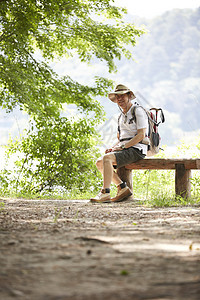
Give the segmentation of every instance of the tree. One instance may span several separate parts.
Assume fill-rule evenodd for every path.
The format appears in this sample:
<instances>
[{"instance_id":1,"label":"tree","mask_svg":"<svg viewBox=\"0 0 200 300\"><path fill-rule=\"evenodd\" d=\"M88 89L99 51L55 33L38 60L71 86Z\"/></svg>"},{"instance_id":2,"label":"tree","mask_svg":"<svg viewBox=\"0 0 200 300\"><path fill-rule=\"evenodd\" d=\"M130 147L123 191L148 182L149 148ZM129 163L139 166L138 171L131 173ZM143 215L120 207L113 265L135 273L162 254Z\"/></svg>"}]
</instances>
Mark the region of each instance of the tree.
<instances>
[{"instance_id":1,"label":"tree","mask_svg":"<svg viewBox=\"0 0 200 300\"><path fill-rule=\"evenodd\" d=\"M63 0L56 1L52 0L48 1L44 0L38 1L28 0L1 0L0 5L1 26L0 43L1 47L0 58L0 65L1 77L0 81L1 93L1 104L10 111L17 105L26 110L31 114L40 116L42 114L48 115L56 112L60 108L62 103L74 103L83 109L94 110L97 104L87 96L104 95L110 82L104 80L98 79L95 88L86 87L79 84L67 76L61 79L53 71L48 64L49 60L65 55L72 56L76 53L82 61L89 61L95 57L105 61L108 65L110 71L115 70L114 58L120 59L123 53L126 57L130 57L130 53L125 46L128 44L135 45L135 36L143 33L143 31L137 29L131 24L125 24L122 20L122 16L123 10L109 4L110 0L93 0L85 1L73 0L69 1ZM103 14L112 19L113 24L93 20ZM42 55L40 61L35 54L37 49Z\"/></svg>"},{"instance_id":2,"label":"tree","mask_svg":"<svg viewBox=\"0 0 200 300\"><path fill-rule=\"evenodd\" d=\"M14 153L19 155L15 162L14 172L9 181L9 189L13 190L17 193L29 193L34 194L46 191L50 192L55 191L56 193L61 191L64 192L71 190L88 191L93 191L95 186L100 188L100 178L94 166L94 159L97 159L97 148L95 147L96 141L95 136L94 121L90 120L80 119L72 123L68 118L64 117L54 120L47 120L45 124L42 120L37 126L37 131L30 130L27 136L20 139L14 142L10 142L8 155ZM4 187L8 188L6 181L3 183L3 175L1 179ZM5 175L9 172L5 172Z\"/></svg>"},{"instance_id":3,"label":"tree","mask_svg":"<svg viewBox=\"0 0 200 300\"><path fill-rule=\"evenodd\" d=\"M93 127L81 132L83 138L94 138L95 134L94 129L103 116L102 109L95 96L105 96L112 85L111 81L105 78L97 77L93 86L83 86L68 76L61 77L53 71L49 64L56 57L70 57L77 54L81 61L91 61L96 58L107 63L110 72L116 70L114 59L119 59L123 56L130 58L132 53L127 49L128 44L134 46L136 41L136 36L140 36L144 31L136 28L133 24L124 23L123 17L127 10L111 5L109 0L56 0L39 0L0 0L0 70L1 74L0 83L0 105L10 111L17 106L26 111L34 121L26 139L21 141L25 157L28 152L32 155L32 161L41 159L42 155L38 158L34 150L38 141L34 134L38 135L47 131L47 123L52 135L57 125L63 128L64 123L69 121L60 116L64 104L76 104L78 110L83 113L82 119ZM71 121L71 134L74 135L78 124ZM44 147L40 146L41 150L45 149L46 140L42 140ZM55 148L54 140L51 140L51 149ZM24 171L29 169L23 162ZM72 149L68 142L66 150ZM57 184L56 180L51 180L51 188L53 183ZM82 155L77 146L76 153ZM45 153L52 157L52 153ZM46 168L47 173L52 171ZM25 143L30 146L23 147ZM44 170L48 165L44 165Z\"/></svg>"}]
</instances>

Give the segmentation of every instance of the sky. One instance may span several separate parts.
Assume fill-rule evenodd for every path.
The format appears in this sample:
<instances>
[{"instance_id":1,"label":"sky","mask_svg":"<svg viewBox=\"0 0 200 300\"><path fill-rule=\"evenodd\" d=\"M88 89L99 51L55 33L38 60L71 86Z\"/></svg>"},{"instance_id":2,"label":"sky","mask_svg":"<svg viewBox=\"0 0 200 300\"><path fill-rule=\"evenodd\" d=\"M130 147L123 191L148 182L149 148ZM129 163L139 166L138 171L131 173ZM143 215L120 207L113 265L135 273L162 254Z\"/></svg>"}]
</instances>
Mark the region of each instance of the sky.
<instances>
[{"instance_id":1,"label":"sky","mask_svg":"<svg viewBox=\"0 0 200 300\"><path fill-rule=\"evenodd\" d=\"M186 8L190 8L194 9L198 7L200 7L200 0L115 0L115 4L119 6L125 7L127 8L129 13L133 15L136 15L140 17L152 18L162 14L167 11L177 8L182 9Z\"/></svg>"}]
</instances>

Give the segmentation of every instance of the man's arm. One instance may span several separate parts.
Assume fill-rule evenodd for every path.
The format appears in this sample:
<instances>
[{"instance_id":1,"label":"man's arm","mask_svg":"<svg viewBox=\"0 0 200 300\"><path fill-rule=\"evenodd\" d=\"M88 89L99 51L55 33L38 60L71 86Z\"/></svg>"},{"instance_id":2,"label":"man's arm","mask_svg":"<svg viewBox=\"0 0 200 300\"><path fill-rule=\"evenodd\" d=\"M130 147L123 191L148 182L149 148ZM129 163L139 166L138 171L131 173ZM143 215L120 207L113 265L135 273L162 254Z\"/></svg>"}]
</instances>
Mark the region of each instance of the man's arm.
<instances>
[{"instance_id":1,"label":"man's arm","mask_svg":"<svg viewBox=\"0 0 200 300\"><path fill-rule=\"evenodd\" d=\"M105 153L108 153L114 151L114 150L118 145L120 143L119 138L119 131L117 134L117 138L118 140L116 144L112 146L112 148L107 149L106 148Z\"/></svg>"},{"instance_id":2,"label":"man's arm","mask_svg":"<svg viewBox=\"0 0 200 300\"><path fill-rule=\"evenodd\" d=\"M123 144L126 146L123 148L128 148L135 145L140 142L145 138L146 134L146 128L141 128L143 129L138 129L138 131L136 135L130 140ZM114 150L117 151L122 150L122 148L117 145L117 146L114 147Z\"/></svg>"}]
</instances>

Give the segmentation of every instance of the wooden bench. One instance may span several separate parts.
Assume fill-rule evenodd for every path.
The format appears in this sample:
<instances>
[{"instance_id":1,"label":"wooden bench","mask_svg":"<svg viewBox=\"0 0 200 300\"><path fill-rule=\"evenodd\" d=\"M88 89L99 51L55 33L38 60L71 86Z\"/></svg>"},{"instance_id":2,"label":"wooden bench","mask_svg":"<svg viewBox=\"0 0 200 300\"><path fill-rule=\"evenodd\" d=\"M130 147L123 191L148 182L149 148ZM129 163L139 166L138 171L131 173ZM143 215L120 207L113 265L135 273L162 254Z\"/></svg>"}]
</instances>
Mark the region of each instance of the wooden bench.
<instances>
[{"instance_id":1,"label":"wooden bench","mask_svg":"<svg viewBox=\"0 0 200 300\"><path fill-rule=\"evenodd\" d=\"M139 161L128 165L124 168L120 168L117 172L121 179L127 182L128 186L133 190L132 175L132 170L144 169L153 170L151 169L162 170L175 170L175 191L176 195L179 195L184 198L185 197L187 198L191 196L191 184L190 180L191 176L191 170L196 169L200 169L200 159L168 159L154 158L150 159L146 158Z\"/></svg>"}]
</instances>

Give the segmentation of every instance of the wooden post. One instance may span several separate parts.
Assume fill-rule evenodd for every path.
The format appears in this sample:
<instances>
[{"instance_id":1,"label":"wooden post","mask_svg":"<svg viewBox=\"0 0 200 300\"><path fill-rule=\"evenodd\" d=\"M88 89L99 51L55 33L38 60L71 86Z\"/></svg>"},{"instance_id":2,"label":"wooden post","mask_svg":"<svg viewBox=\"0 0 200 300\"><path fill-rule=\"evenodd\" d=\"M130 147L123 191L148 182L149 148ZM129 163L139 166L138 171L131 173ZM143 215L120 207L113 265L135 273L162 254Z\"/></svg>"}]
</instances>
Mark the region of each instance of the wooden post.
<instances>
[{"instance_id":1,"label":"wooden post","mask_svg":"<svg viewBox=\"0 0 200 300\"><path fill-rule=\"evenodd\" d=\"M191 195L191 184L190 180L191 176L191 170L186 170L184 164L175 164L175 189L176 195L179 195L184 198L189 198Z\"/></svg>"},{"instance_id":2,"label":"wooden post","mask_svg":"<svg viewBox=\"0 0 200 300\"><path fill-rule=\"evenodd\" d=\"M132 170L128 169L124 168L126 167L122 167L117 169L117 173L121 180L126 182L128 187L131 189L131 190L133 194L133 183L132 174ZM132 199L132 196L131 197Z\"/></svg>"}]
</instances>

